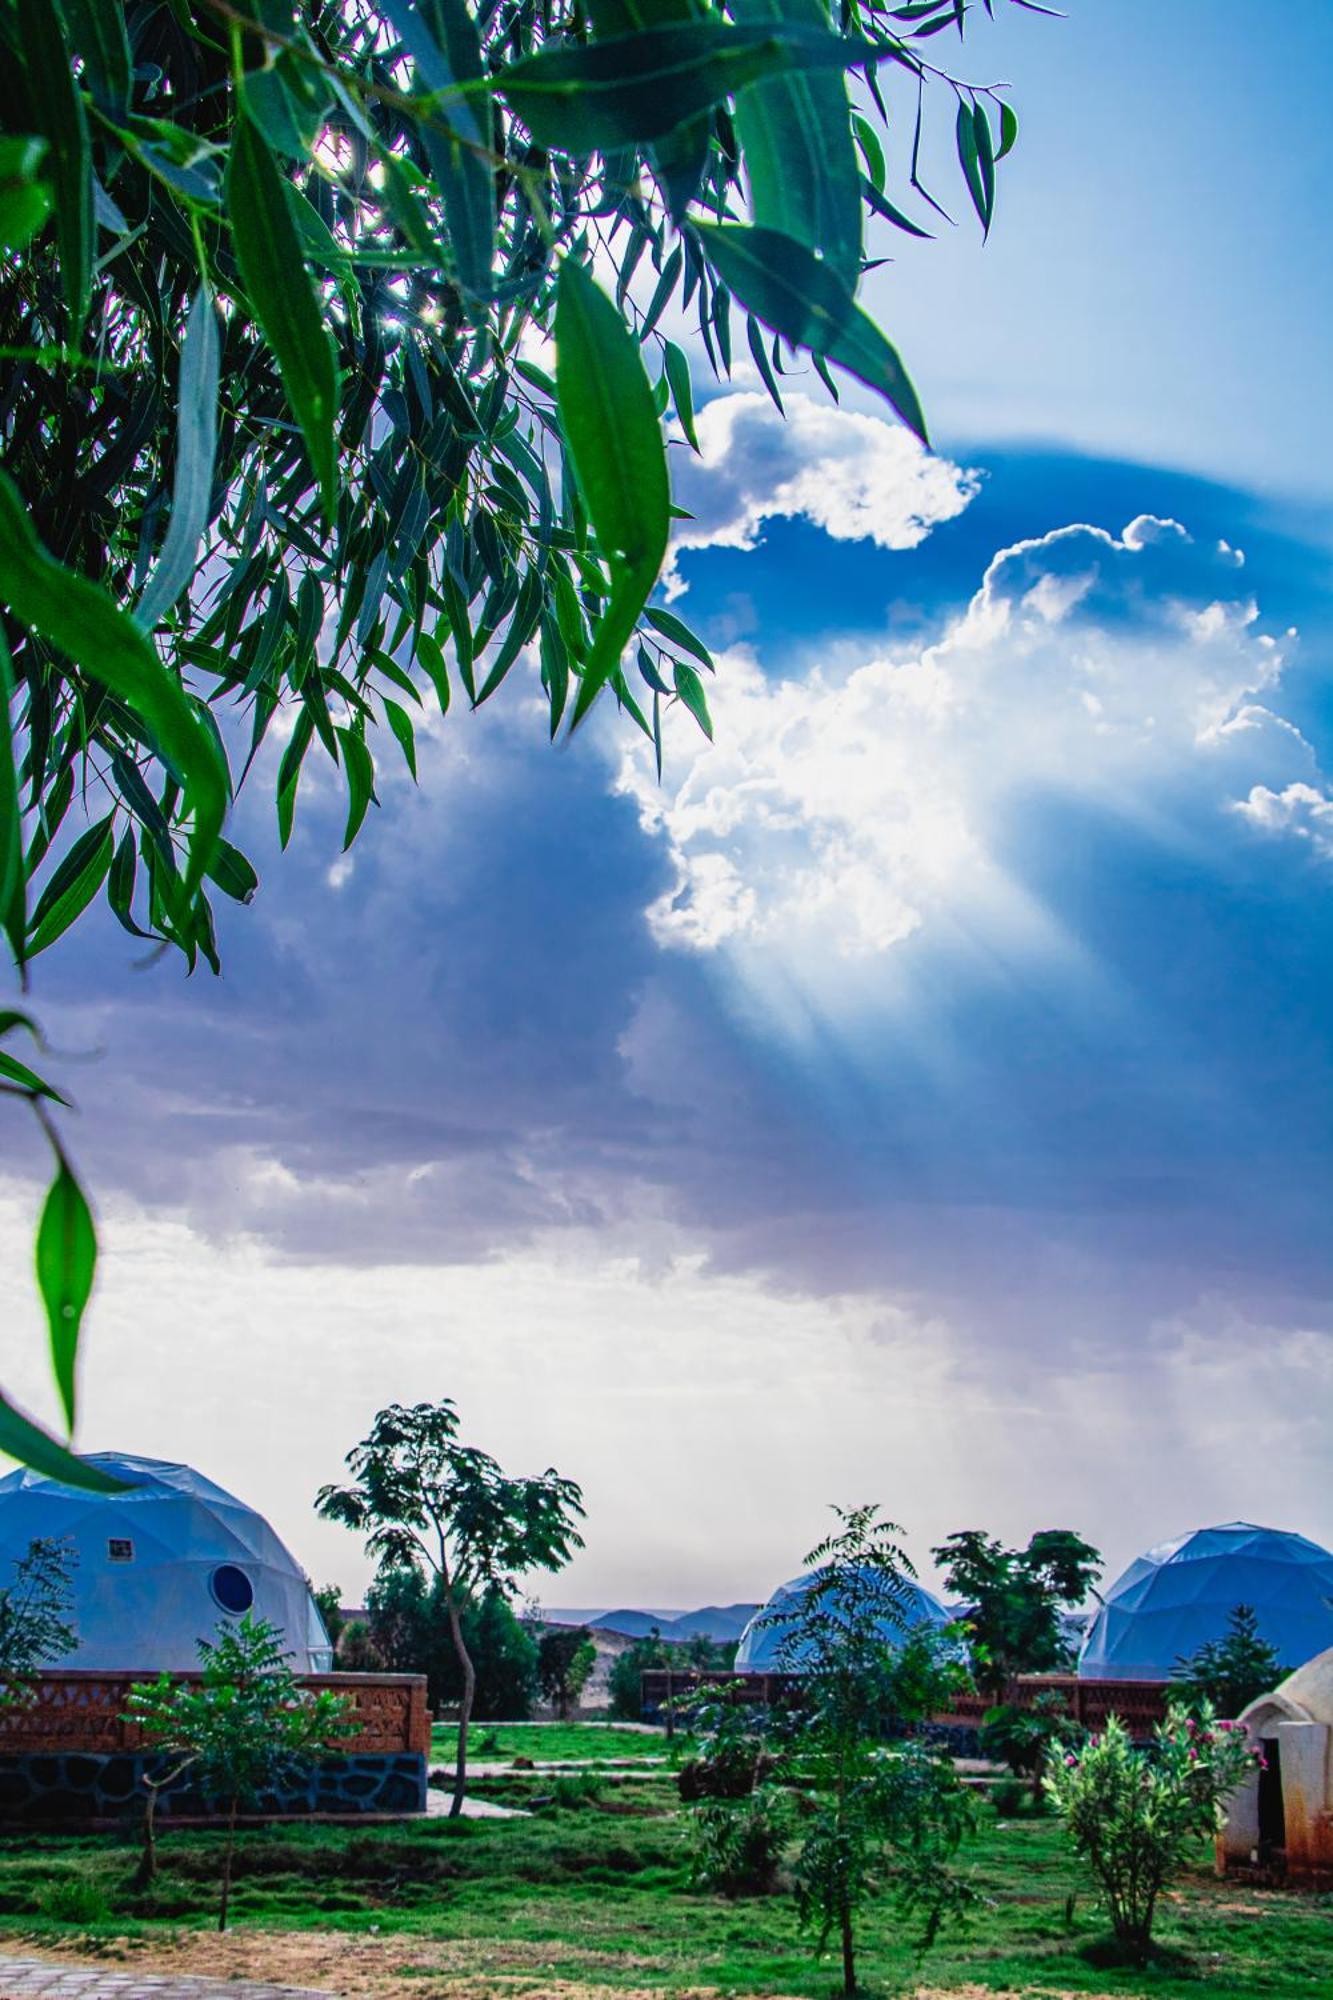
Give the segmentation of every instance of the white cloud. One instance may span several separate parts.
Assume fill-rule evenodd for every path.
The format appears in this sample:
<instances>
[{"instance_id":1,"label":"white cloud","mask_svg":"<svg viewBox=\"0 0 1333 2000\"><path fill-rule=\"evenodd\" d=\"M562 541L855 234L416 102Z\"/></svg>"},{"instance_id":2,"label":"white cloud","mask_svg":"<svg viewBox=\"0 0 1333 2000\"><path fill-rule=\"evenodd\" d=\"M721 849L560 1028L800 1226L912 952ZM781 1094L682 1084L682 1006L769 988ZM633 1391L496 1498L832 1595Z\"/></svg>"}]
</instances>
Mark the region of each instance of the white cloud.
<instances>
[{"instance_id":1,"label":"white cloud","mask_svg":"<svg viewBox=\"0 0 1333 2000\"><path fill-rule=\"evenodd\" d=\"M754 547L765 519L803 516L838 540L868 539L887 549L916 548L935 525L960 515L977 490L979 476L925 450L902 425L817 402L798 392L784 396L785 422L763 392L745 391L718 396L701 409L697 425L701 454L680 453L674 462L675 497L695 518L676 524L675 548Z\"/></svg>"},{"instance_id":2,"label":"white cloud","mask_svg":"<svg viewBox=\"0 0 1333 2000\"><path fill-rule=\"evenodd\" d=\"M1307 842L1322 859L1333 859L1333 792L1298 779L1277 790L1262 784L1254 785L1247 796L1236 803L1236 809L1256 830L1271 834L1283 834Z\"/></svg>"},{"instance_id":3,"label":"white cloud","mask_svg":"<svg viewBox=\"0 0 1333 2000\"><path fill-rule=\"evenodd\" d=\"M917 932L932 914L969 908L980 926L1041 922L998 858L1002 829L1023 801L1064 792L1185 839L1185 826L1168 824L1183 801L1212 819L1248 793L1245 811L1269 825L1304 814L1333 843L1333 811L1326 800L1262 789L1310 779L1314 758L1299 734L1258 699L1278 681L1283 657L1277 642L1259 629L1254 599L1239 594L1235 551L1196 544L1178 523L1141 516L1120 537L1080 524L999 552L969 606L936 644L915 655L825 656L803 679L771 680L748 649L726 656L710 694L716 723L713 746L673 731L663 785L636 750L626 753L617 782L636 800L643 824L669 847L676 883L649 911L659 941L705 951L731 942L842 956L877 953Z\"/></svg>"}]
</instances>

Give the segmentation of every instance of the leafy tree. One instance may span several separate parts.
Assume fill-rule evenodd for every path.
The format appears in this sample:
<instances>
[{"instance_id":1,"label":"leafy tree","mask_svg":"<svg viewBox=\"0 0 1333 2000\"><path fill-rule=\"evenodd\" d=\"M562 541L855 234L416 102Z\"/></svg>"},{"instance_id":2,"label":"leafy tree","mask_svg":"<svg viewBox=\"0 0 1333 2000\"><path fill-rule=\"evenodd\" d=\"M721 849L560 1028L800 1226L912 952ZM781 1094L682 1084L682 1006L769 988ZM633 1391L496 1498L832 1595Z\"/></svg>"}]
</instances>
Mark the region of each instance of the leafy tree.
<instances>
[{"instance_id":1,"label":"leafy tree","mask_svg":"<svg viewBox=\"0 0 1333 2000\"><path fill-rule=\"evenodd\" d=\"M1206 1703L1197 1717L1172 1705L1149 1753L1137 1748L1116 1716L1083 1749L1055 1759L1044 1782L1077 1853L1087 1862L1105 1897L1116 1939L1138 1963L1147 1959L1156 1907L1162 1891L1192 1862L1200 1839L1215 1834L1226 1799L1240 1785L1258 1753L1248 1748L1242 1732L1226 1721L1217 1722Z\"/></svg>"},{"instance_id":2,"label":"leafy tree","mask_svg":"<svg viewBox=\"0 0 1333 2000\"><path fill-rule=\"evenodd\" d=\"M300 1686L287 1663L290 1656L273 1624L246 1614L238 1623L222 1623L216 1641L200 1640L201 1673L198 1682L180 1682L166 1674L130 1687L128 1715L152 1742L178 1761L171 1780L193 1768L204 1791L226 1810L227 1830L222 1867L218 1930L227 1927L237 1818L241 1805L255 1802L264 1787L280 1782L291 1768L330 1748L348 1732L347 1701L327 1691L313 1694ZM151 1881L154 1865L154 1810L161 1783L151 1788L145 1823L145 1858L139 1879Z\"/></svg>"},{"instance_id":3,"label":"leafy tree","mask_svg":"<svg viewBox=\"0 0 1333 2000\"><path fill-rule=\"evenodd\" d=\"M1068 1715L1063 1698L1054 1690L1040 1694L1030 1708L1011 1704L997 1706L986 1712L979 1734L979 1747L983 1757L1004 1762L1015 1776L1028 1779L1037 1805L1043 1800L1042 1781L1049 1759L1057 1750L1068 1749L1083 1738L1083 1729Z\"/></svg>"},{"instance_id":4,"label":"leafy tree","mask_svg":"<svg viewBox=\"0 0 1333 2000\"><path fill-rule=\"evenodd\" d=\"M960 1531L932 1551L950 1590L968 1605L964 1616L977 1684L998 1705L1017 1674L1057 1671L1071 1663L1071 1649L1062 1629L1061 1611L1082 1603L1103 1567L1099 1552L1071 1530L1055 1529L1036 1532L1023 1550L1012 1550L978 1530Z\"/></svg>"},{"instance_id":5,"label":"leafy tree","mask_svg":"<svg viewBox=\"0 0 1333 2000\"><path fill-rule=\"evenodd\" d=\"M773 1619L781 1628L779 1666L800 1679L800 1696L787 1713L785 1758L810 1788L810 1805L794 1866L798 1917L823 1947L835 1933L840 1944L844 1994L856 1993L855 1928L858 1914L873 1893L886 1888L903 1914L921 1913L928 1944L948 1916L960 1914L971 1894L949 1864L971 1823L970 1807L947 1755L916 1736L887 1749L877 1739L889 1714L903 1724L918 1724L949 1704L959 1673L931 1635L906 1633L904 1602L912 1568L892 1524L879 1520L877 1508L834 1509L841 1526L804 1559L816 1573L808 1590Z\"/></svg>"},{"instance_id":6,"label":"leafy tree","mask_svg":"<svg viewBox=\"0 0 1333 2000\"><path fill-rule=\"evenodd\" d=\"M313 1595L330 1642L336 1654L343 1629L346 1622L341 1611L341 1588L337 1585L326 1585L314 1590Z\"/></svg>"},{"instance_id":7,"label":"leafy tree","mask_svg":"<svg viewBox=\"0 0 1333 2000\"><path fill-rule=\"evenodd\" d=\"M554 1706L560 1719L566 1720L571 1707L577 1704L596 1663L596 1649L587 1627L546 1626L542 1631L538 1644L536 1669L538 1686L544 1699Z\"/></svg>"},{"instance_id":8,"label":"leafy tree","mask_svg":"<svg viewBox=\"0 0 1333 2000\"><path fill-rule=\"evenodd\" d=\"M632 1640L612 1661L608 1675L609 1709L615 1719L627 1721L643 1721L642 1675L647 1669L668 1667L672 1662L673 1650L662 1639L655 1627L651 1633Z\"/></svg>"},{"instance_id":9,"label":"leafy tree","mask_svg":"<svg viewBox=\"0 0 1333 2000\"><path fill-rule=\"evenodd\" d=\"M1254 1607L1239 1603L1230 1613L1224 1637L1204 1643L1192 1656L1178 1658L1171 1676L1174 1691L1182 1702L1195 1711L1209 1705L1215 1713L1235 1720L1253 1700L1274 1688L1290 1670L1281 1664L1279 1651L1261 1636Z\"/></svg>"},{"instance_id":10,"label":"leafy tree","mask_svg":"<svg viewBox=\"0 0 1333 2000\"><path fill-rule=\"evenodd\" d=\"M0 1707L17 1705L29 1697L33 1676L74 1650L78 1642L72 1619L72 1573L78 1558L71 1541L40 1536L31 1540L25 1553L13 1561L11 1582L0 1588Z\"/></svg>"},{"instance_id":11,"label":"leafy tree","mask_svg":"<svg viewBox=\"0 0 1333 2000\"><path fill-rule=\"evenodd\" d=\"M963 0L836 0L544 0L138 0L134 7L13 0L0 30L0 935L23 976L101 894L128 933L217 968L213 895L249 901L257 871L222 834L231 794L256 767L269 772L286 845L308 756L328 758L346 787L349 846L382 788L385 753L417 776L417 726L428 702L483 704L520 663L541 687L552 732L577 724L604 691L660 751L664 710L679 705L708 731L708 652L674 614L650 601L667 548L672 508L667 442L696 448L690 361L665 329L692 318L707 365L725 376L738 330L775 404L793 367L858 376L922 435L923 412L899 354L857 302L870 219L919 237L939 204L918 176L923 104L950 105L963 186L985 230L1018 125L1001 86L969 82L942 66L940 30L966 23ZM92 1219L51 1117L61 1100L27 1061L0 1052L0 1089L32 1107L56 1151L39 1271L66 1420L74 1421L74 1356L96 1255ZM5 1402L0 1447L84 1484L97 1478ZM906 133L890 180L880 127ZM33 1017L9 1010L0 1035L36 1035Z\"/></svg>"},{"instance_id":12,"label":"leafy tree","mask_svg":"<svg viewBox=\"0 0 1333 2000\"><path fill-rule=\"evenodd\" d=\"M340 1635L337 1656L337 1665L341 1671L357 1673L376 1673L390 1670L388 1663L376 1644L369 1623L363 1619L355 1619L348 1622Z\"/></svg>"},{"instance_id":13,"label":"leafy tree","mask_svg":"<svg viewBox=\"0 0 1333 2000\"><path fill-rule=\"evenodd\" d=\"M451 1816L460 1814L465 1793L468 1727L478 1680L462 1623L467 1599L493 1592L512 1594L517 1578L535 1569L557 1571L583 1543L574 1522L584 1515L580 1488L550 1468L538 1477L516 1478L505 1475L492 1456L459 1442L456 1406L447 1398L435 1404L393 1405L377 1413L368 1435L348 1453L345 1462L354 1477L348 1486L325 1485L316 1499L318 1513L364 1533L367 1551L389 1569L428 1570L439 1583L461 1677L456 1774Z\"/></svg>"}]
</instances>

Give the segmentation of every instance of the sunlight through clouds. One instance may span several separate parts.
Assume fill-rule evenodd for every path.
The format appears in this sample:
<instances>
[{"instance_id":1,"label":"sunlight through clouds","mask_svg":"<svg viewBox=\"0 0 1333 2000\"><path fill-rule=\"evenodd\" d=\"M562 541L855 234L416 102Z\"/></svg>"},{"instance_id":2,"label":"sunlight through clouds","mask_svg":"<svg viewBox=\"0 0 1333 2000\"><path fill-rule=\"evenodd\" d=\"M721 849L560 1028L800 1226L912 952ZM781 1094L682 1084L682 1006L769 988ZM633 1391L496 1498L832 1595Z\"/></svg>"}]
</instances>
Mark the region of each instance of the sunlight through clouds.
<instances>
[{"instance_id":1,"label":"sunlight through clouds","mask_svg":"<svg viewBox=\"0 0 1333 2000\"><path fill-rule=\"evenodd\" d=\"M1240 577L1241 560L1227 544L1199 545L1178 523L1140 515L1118 536L1077 524L999 552L965 612L919 654L826 652L804 678L768 679L756 654L739 647L721 663L714 699L716 742L695 747L672 735L663 788L637 750L624 755L617 785L636 801L643 827L667 846L676 879L648 912L659 943L708 953L726 945L849 959L882 954L935 921L965 914L988 933L1041 932L1041 918L1004 862L1004 826L1026 800L1062 793L1123 818L1155 821L1162 837L1199 812L1216 818L1253 787L1303 776L1313 759L1301 736L1259 700L1279 679L1283 655ZM1300 793L1267 809L1268 821L1305 798Z\"/></svg>"}]
</instances>

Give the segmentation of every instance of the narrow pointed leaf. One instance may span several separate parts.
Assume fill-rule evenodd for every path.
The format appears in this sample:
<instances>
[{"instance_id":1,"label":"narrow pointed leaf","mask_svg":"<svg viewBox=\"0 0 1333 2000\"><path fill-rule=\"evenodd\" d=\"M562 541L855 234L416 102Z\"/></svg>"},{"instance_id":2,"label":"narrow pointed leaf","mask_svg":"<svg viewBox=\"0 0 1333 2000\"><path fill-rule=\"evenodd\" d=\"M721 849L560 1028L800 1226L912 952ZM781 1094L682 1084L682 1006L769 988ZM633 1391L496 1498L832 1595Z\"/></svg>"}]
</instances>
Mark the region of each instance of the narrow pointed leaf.
<instances>
[{"instance_id":1,"label":"narrow pointed leaf","mask_svg":"<svg viewBox=\"0 0 1333 2000\"><path fill-rule=\"evenodd\" d=\"M97 1257L96 1231L86 1198L63 1153L58 1155L56 1174L46 1198L36 1240L36 1264L39 1287L48 1318L52 1364L69 1428L73 1428L76 1411L76 1363L82 1318L91 1293Z\"/></svg>"},{"instance_id":2,"label":"narrow pointed leaf","mask_svg":"<svg viewBox=\"0 0 1333 2000\"><path fill-rule=\"evenodd\" d=\"M277 358L285 392L302 433L328 519L336 516L337 484L334 421L339 397L334 347L323 322L323 309L307 270L287 200L284 181L261 133L247 115L237 119L228 178L229 209L236 255L250 306Z\"/></svg>"},{"instance_id":3,"label":"narrow pointed leaf","mask_svg":"<svg viewBox=\"0 0 1333 2000\"><path fill-rule=\"evenodd\" d=\"M663 434L639 345L613 304L582 265L567 257L561 267L555 323L558 408L578 484L602 552L612 568L612 591L586 662L572 720L576 725L614 671L665 560L670 524L670 491Z\"/></svg>"},{"instance_id":4,"label":"narrow pointed leaf","mask_svg":"<svg viewBox=\"0 0 1333 2000\"><path fill-rule=\"evenodd\" d=\"M95 1465L73 1454L5 1397L0 1394L0 1453L62 1483L99 1493L121 1492L127 1489L127 1482L114 1478Z\"/></svg>"},{"instance_id":5,"label":"narrow pointed leaf","mask_svg":"<svg viewBox=\"0 0 1333 2000\"><path fill-rule=\"evenodd\" d=\"M4 631L0 628L0 930L7 938L17 964L22 965L25 955L26 913L26 876L17 768L11 714L14 691L12 664Z\"/></svg>"},{"instance_id":6,"label":"narrow pointed leaf","mask_svg":"<svg viewBox=\"0 0 1333 2000\"><path fill-rule=\"evenodd\" d=\"M816 359L836 362L881 394L923 442L927 441L921 404L898 354L833 272L804 246L775 231L735 224L698 224L698 233L722 281L757 317L795 346L809 348Z\"/></svg>"},{"instance_id":7,"label":"narrow pointed leaf","mask_svg":"<svg viewBox=\"0 0 1333 2000\"><path fill-rule=\"evenodd\" d=\"M484 86L486 70L476 24L463 0L423 0L419 6L408 0L387 0L384 9L416 67L423 86L440 97L420 131L444 206L450 247L464 287L483 298L491 293L495 242L495 189L490 155L490 100ZM459 93L459 84L471 86L466 97Z\"/></svg>"},{"instance_id":8,"label":"narrow pointed leaf","mask_svg":"<svg viewBox=\"0 0 1333 2000\"><path fill-rule=\"evenodd\" d=\"M827 29L727 22L719 18L660 26L583 45L565 44L549 47L504 67L495 77L496 89L528 128L537 143L581 154L660 139L758 79L788 71L844 68L878 58L879 52L867 42L832 35Z\"/></svg>"},{"instance_id":9,"label":"narrow pointed leaf","mask_svg":"<svg viewBox=\"0 0 1333 2000\"><path fill-rule=\"evenodd\" d=\"M779 229L820 253L851 290L861 275L862 221L860 177L845 76L835 71L811 70L754 83L739 94L733 116L749 182L751 211L754 223ZM732 0L731 12L738 21L828 31L829 22L823 0Z\"/></svg>"},{"instance_id":10,"label":"narrow pointed leaf","mask_svg":"<svg viewBox=\"0 0 1333 2000\"><path fill-rule=\"evenodd\" d=\"M95 679L109 688L136 713L164 759L183 785L194 820L184 887L187 901L198 886L221 830L228 799L228 779L213 736L200 722L180 682L164 667L147 637L98 585L57 563L41 545L12 482L0 472L0 597L20 621L41 633Z\"/></svg>"},{"instance_id":11,"label":"narrow pointed leaf","mask_svg":"<svg viewBox=\"0 0 1333 2000\"><path fill-rule=\"evenodd\" d=\"M208 526L216 444L219 364L219 340L216 314L206 285L199 288L191 306L181 353L177 450L171 517L159 559L144 588L134 616L142 628L150 631L181 595L196 574L201 543Z\"/></svg>"},{"instance_id":12,"label":"narrow pointed leaf","mask_svg":"<svg viewBox=\"0 0 1333 2000\"><path fill-rule=\"evenodd\" d=\"M55 199L55 222L61 282L69 317L71 347L79 345L90 306L94 234L92 153L83 102L74 78L62 20L53 0L17 0L18 31L31 88L31 102L50 150L47 168Z\"/></svg>"}]
</instances>

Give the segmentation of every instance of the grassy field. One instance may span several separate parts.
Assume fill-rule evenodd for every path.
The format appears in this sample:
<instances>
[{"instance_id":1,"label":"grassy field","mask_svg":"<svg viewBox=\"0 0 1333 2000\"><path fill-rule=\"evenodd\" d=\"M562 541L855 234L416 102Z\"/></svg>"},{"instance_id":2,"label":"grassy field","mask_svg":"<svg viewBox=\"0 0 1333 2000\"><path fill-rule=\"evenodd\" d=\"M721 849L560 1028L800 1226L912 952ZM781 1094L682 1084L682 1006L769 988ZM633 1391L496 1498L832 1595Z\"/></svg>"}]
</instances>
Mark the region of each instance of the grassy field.
<instances>
[{"instance_id":1,"label":"grassy field","mask_svg":"<svg viewBox=\"0 0 1333 2000\"><path fill-rule=\"evenodd\" d=\"M641 1762L661 1758L667 1750L666 1732L622 1724L537 1722L527 1723L473 1724L469 1734L469 1761L480 1763L511 1761L514 1757L525 1757L539 1763L577 1760ZM451 1725L437 1725L432 1733L432 1756L442 1762L452 1762L456 1745L456 1729Z\"/></svg>"},{"instance_id":2,"label":"grassy field","mask_svg":"<svg viewBox=\"0 0 1333 2000\"><path fill-rule=\"evenodd\" d=\"M77 1951L131 1955L144 1965L227 1967L355 1994L519 1993L577 1995L711 1989L734 1995L830 1996L836 1968L799 1938L787 1896L729 1902L687 1889L687 1826L665 1776L508 1821L417 1822L377 1828L277 1827L241 1837L230 1958L204 1933L213 1915L221 1836L202 1832L163 1835L161 1880L148 1898L129 1889L135 1844L105 1837L10 1836L0 1842L0 1951L62 1942ZM1085 1880L1069 1859L1057 1826L1046 1819L999 1823L987 1808L966 1862L985 1901L966 1930L947 1935L924 1961L886 1909L871 1912L863 1927L863 1980L878 1992L1089 1994L1174 2000L1250 1995L1289 2000L1333 1993L1333 1901L1230 1888L1200 1867L1162 1913L1159 1960L1144 1973L1107 1962L1105 1925ZM77 1923L55 1920L73 1893L88 1904ZM528 1777L533 1803L551 1790Z\"/></svg>"}]
</instances>

